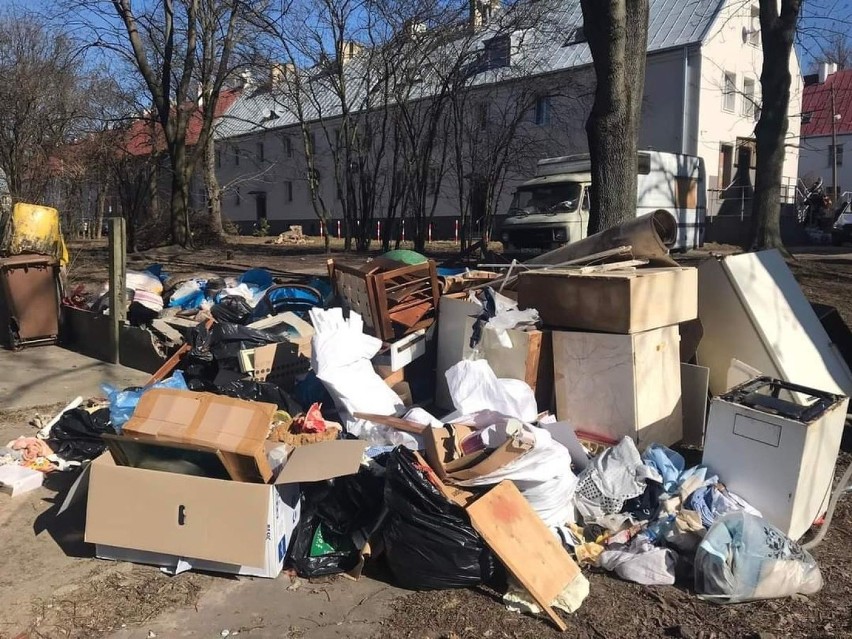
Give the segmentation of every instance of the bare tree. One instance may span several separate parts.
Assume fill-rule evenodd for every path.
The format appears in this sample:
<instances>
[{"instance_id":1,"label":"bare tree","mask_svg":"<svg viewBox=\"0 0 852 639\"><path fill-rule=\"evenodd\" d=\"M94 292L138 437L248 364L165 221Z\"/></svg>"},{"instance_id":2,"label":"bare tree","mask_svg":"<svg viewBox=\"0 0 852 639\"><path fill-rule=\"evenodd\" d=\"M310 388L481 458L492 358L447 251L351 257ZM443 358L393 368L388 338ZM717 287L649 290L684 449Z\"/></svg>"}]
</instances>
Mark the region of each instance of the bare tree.
<instances>
[{"instance_id":1,"label":"bare tree","mask_svg":"<svg viewBox=\"0 0 852 639\"><path fill-rule=\"evenodd\" d=\"M208 149L219 96L232 71L231 59L245 0L149 0L133 3L129 0L111 0L108 7L99 0L69 0L79 12L79 21L94 31L97 46L115 53L136 72L143 82L162 134L171 169L170 215L171 237L173 242L186 246L191 244L189 191L191 179L196 165ZM187 134L192 117L200 118L197 143L188 145ZM215 196L211 212L211 225L217 234L221 234L221 219ZM203 100L202 109L198 108L198 86Z\"/></svg>"},{"instance_id":2,"label":"bare tree","mask_svg":"<svg viewBox=\"0 0 852 639\"><path fill-rule=\"evenodd\" d=\"M798 22L802 0L780 0L780 13L777 0L760 0L759 12L763 54L763 61L760 79L762 91L762 107L755 131L756 143L756 159L755 182L751 230L748 247L755 250L777 247L783 249L780 231L780 191L785 152L785 141L788 125L791 78L789 62Z\"/></svg>"},{"instance_id":3,"label":"bare tree","mask_svg":"<svg viewBox=\"0 0 852 639\"><path fill-rule=\"evenodd\" d=\"M852 64L852 47L846 32L838 32L829 35L824 43L820 47L821 50L816 59L817 62L824 62L837 64L838 70L848 69Z\"/></svg>"},{"instance_id":4,"label":"bare tree","mask_svg":"<svg viewBox=\"0 0 852 639\"><path fill-rule=\"evenodd\" d=\"M649 12L649 0L581 0L585 34L592 54L596 78L595 98L586 126L590 153L592 181L597 187L592 190L588 232L592 234L617 225L635 215L637 191L636 157L644 82Z\"/></svg>"},{"instance_id":5,"label":"bare tree","mask_svg":"<svg viewBox=\"0 0 852 639\"><path fill-rule=\"evenodd\" d=\"M88 91L91 79L83 73L78 49L68 34L49 26L47 22L32 13L9 11L0 15L0 138L0 166L6 174L12 199L34 202L42 202L50 176L47 166L56 149L67 143L86 114L91 95Z\"/></svg>"}]
</instances>

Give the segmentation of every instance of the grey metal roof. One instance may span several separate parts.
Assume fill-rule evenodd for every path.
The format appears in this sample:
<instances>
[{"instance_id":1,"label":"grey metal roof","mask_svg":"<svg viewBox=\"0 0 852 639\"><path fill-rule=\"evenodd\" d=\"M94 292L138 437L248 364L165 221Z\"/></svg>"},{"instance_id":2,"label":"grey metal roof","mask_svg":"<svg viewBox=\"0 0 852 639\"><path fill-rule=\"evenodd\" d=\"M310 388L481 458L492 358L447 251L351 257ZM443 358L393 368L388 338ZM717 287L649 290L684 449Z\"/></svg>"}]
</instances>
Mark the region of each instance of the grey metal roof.
<instances>
[{"instance_id":1,"label":"grey metal roof","mask_svg":"<svg viewBox=\"0 0 852 639\"><path fill-rule=\"evenodd\" d=\"M576 29L583 24L580 0L538 0L537 6L544 7L543 18L527 29L517 31L512 35L517 45L512 54L512 67L524 67L524 75L548 73L591 64L592 60L588 45L584 42L568 43ZM650 0L648 52L652 53L702 42L726 0ZM244 92L217 125L214 134L217 139L236 137L292 125L298 122L291 97L267 88ZM350 109L356 112L366 108L377 75L358 57L346 63L345 70ZM310 83L311 97L303 99L303 111L307 120L334 117L339 111L338 96L321 82ZM458 54L459 46L479 48L495 33L487 27L475 39L445 43L442 55L435 55L437 65L440 58L449 59ZM473 80L476 85L512 79L502 70L479 72ZM410 90L409 99L425 97L437 86L428 79ZM492 19L499 24L499 15Z\"/></svg>"}]
</instances>

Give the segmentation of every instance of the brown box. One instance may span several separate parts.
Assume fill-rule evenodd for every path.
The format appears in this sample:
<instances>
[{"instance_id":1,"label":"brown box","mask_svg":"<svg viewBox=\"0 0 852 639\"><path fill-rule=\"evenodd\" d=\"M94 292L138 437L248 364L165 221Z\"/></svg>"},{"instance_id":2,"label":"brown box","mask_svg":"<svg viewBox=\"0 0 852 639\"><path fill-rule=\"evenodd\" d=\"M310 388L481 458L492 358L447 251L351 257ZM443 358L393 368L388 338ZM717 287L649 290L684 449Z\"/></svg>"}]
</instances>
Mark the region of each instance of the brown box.
<instances>
[{"instance_id":1,"label":"brown box","mask_svg":"<svg viewBox=\"0 0 852 639\"><path fill-rule=\"evenodd\" d=\"M359 440L341 440L305 446L295 449L275 480L275 485L239 482L117 465L110 453L105 453L89 465L85 542L96 544L96 557L172 567L184 560L192 569L274 578L281 572L285 555L300 516L299 483L319 481L357 473L366 443Z\"/></svg>"},{"instance_id":2,"label":"brown box","mask_svg":"<svg viewBox=\"0 0 852 639\"><path fill-rule=\"evenodd\" d=\"M550 327L627 334L650 330L695 319L698 314L698 286L697 269L690 267L670 267L585 273L565 270L536 271L521 273L518 284L519 303L522 308L536 308L545 324Z\"/></svg>"},{"instance_id":3,"label":"brown box","mask_svg":"<svg viewBox=\"0 0 852 639\"><path fill-rule=\"evenodd\" d=\"M248 401L212 394L168 389L153 389L143 394L131 418L123 428L123 434L141 441L147 440L196 446L219 452L231 478L239 481L268 482L272 476L265 450L265 444L273 414L277 408L274 404Z\"/></svg>"},{"instance_id":4,"label":"brown box","mask_svg":"<svg viewBox=\"0 0 852 639\"><path fill-rule=\"evenodd\" d=\"M511 438L495 450L484 450L468 455L462 455L458 444L477 429L466 425L454 424L449 427L429 428L425 430L426 458L429 464L442 480L461 481L471 479L491 473L504 466L529 450L526 446L517 446Z\"/></svg>"}]
</instances>

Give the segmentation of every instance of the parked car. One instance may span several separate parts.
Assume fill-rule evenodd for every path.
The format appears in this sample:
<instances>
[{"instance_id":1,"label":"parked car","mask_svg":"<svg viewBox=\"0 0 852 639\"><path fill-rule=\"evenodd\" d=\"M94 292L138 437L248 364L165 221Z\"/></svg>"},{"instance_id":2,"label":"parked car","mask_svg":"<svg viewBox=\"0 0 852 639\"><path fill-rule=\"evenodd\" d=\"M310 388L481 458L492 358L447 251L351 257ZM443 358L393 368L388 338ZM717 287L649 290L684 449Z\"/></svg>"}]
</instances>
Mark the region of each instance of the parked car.
<instances>
[{"instance_id":1,"label":"parked car","mask_svg":"<svg viewBox=\"0 0 852 639\"><path fill-rule=\"evenodd\" d=\"M852 241L852 212L849 202L846 202L841 210L841 212L832 226L831 233L832 244L835 246L841 246L844 242L848 242Z\"/></svg>"}]
</instances>

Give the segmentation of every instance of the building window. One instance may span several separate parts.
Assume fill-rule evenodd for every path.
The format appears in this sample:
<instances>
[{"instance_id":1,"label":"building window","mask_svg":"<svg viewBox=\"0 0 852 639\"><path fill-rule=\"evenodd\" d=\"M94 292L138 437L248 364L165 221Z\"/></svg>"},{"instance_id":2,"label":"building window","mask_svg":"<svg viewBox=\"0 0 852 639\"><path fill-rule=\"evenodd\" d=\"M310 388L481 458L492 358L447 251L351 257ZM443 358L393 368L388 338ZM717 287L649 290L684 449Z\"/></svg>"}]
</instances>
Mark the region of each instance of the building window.
<instances>
[{"instance_id":1,"label":"building window","mask_svg":"<svg viewBox=\"0 0 852 639\"><path fill-rule=\"evenodd\" d=\"M221 150L216 148L215 153L215 165L217 169L222 167L221 166Z\"/></svg>"},{"instance_id":2,"label":"building window","mask_svg":"<svg viewBox=\"0 0 852 639\"><path fill-rule=\"evenodd\" d=\"M484 102L477 104L477 119L478 129L482 131L486 130L488 122L488 104Z\"/></svg>"},{"instance_id":3,"label":"building window","mask_svg":"<svg viewBox=\"0 0 852 639\"><path fill-rule=\"evenodd\" d=\"M755 80L750 78L744 78L741 115L754 119L756 111L755 104Z\"/></svg>"},{"instance_id":4,"label":"building window","mask_svg":"<svg viewBox=\"0 0 852 639\"><path fill-rule=\"evenodd\" d=\"M486 69L493 69L510 66L510 61L511 40L509 35L501 35L484 41L484 60Z\"/></svg>"},{"instance_id":5,"label":"building window","mask_svg":"<svg viewBox=\"0 0 852 639\"><path fill-rule=\"evenodd\" d=\"M835 156L835 147L836 149L836 163L838 167L843 165L843 144L838 144L837 146L831 145L828 146L828 166L833 168Z\"/></svg>"},{"instance_id":6,"label":"building window","mask_svg":"<svg viewBox=\"0 0 852 639\"><path fill-rule=\"evenodd\" d=\"M285 186L286 202L293 202L293 185L292 181L285 181Z\"/></svg>"},{"instance_id":7,"label":"building window","mask_svg":"<svg viewBox=\"0 0 852 639\"><path fill-rule=\"evenodd\" d=\"M293 156L292 138L286 135L283 139L284 154L288 158L292 158Z\"/></svg>"},{"instance_id":8,"label":"building window","mask_svg":"<svg viewBox=\"0 0 852 639\"><path fill-rule=\"evenodd\" d=\"M235 145L233 148L234 166L239 166L240 162L239 148Z\"/></svg>"},{"instance_id":9,"label":"building window","mask_svg":"<svg viewBox=\"0 0 852 639\"><path fill-rule=\"evenodd\" d=\"M536 100L535 109L535 123L540 126L546 126L550 124L551 118L552 105L550 96L543 96L545 97L540 97Z\"/></svg>"},{"instance_id":10,"label":"building window","mask_svg":"<svg viewBox=\"0 0 852 639\"><path fill-rule=\"evenodd\" d=\"M812 112L803 112L801 116L801 123L803 124L807 124L811 122L812 116Z\"/></svg>"},{"instance_id":11,"label":"building window","mask_svg":"<svg viewBox=\"0 0 852 639\"><path fill-rule=\"evenodd\" d=\"M314 131L310 131L308 138L308 145L309 149L308 150L311 154L315 153L316 149L316 134Z\"/></svg>"},{"instance_id":12,"label":"building window","mask_svg":"<svg viewBox=\"0 0 852 639\"><path fill-rule=\"evenodd\" d=\"M236 186L234 193L234 200L235 206L240 206L241 204L241 195L240 188Z\"/></svg>"},{"instance_id":13,"label":"building window","mask_svg":"<svg viewBox=\"0 0 852 639\"><path fill-rule=\"evenodd\" d=\"M264 145L261 141L256 144L256 156L258 162L264 162L265 158Z\"/></svg>"},{"instance_id":14,"label":"building window","mask_svg":"<svg viewBox=\"0 0 852 639\"><path fill-rule=\"evenodd\" d=\"M750 21L747 33L747 43L756 47L760 47L760 11L758 5L752 5L750 8Z\"/></svg>"},{"instance_id":15,"label":"building window","mask_svg":"<svg viewBox=\"0 0 852 639\"><path fill-rule=\"evenodd\" d=\"M736 88L737 84L736 79L736 73L725 72L723 82L723 109L730 112L735 111L736 103Z\"/></svg>"}]
</instances>

